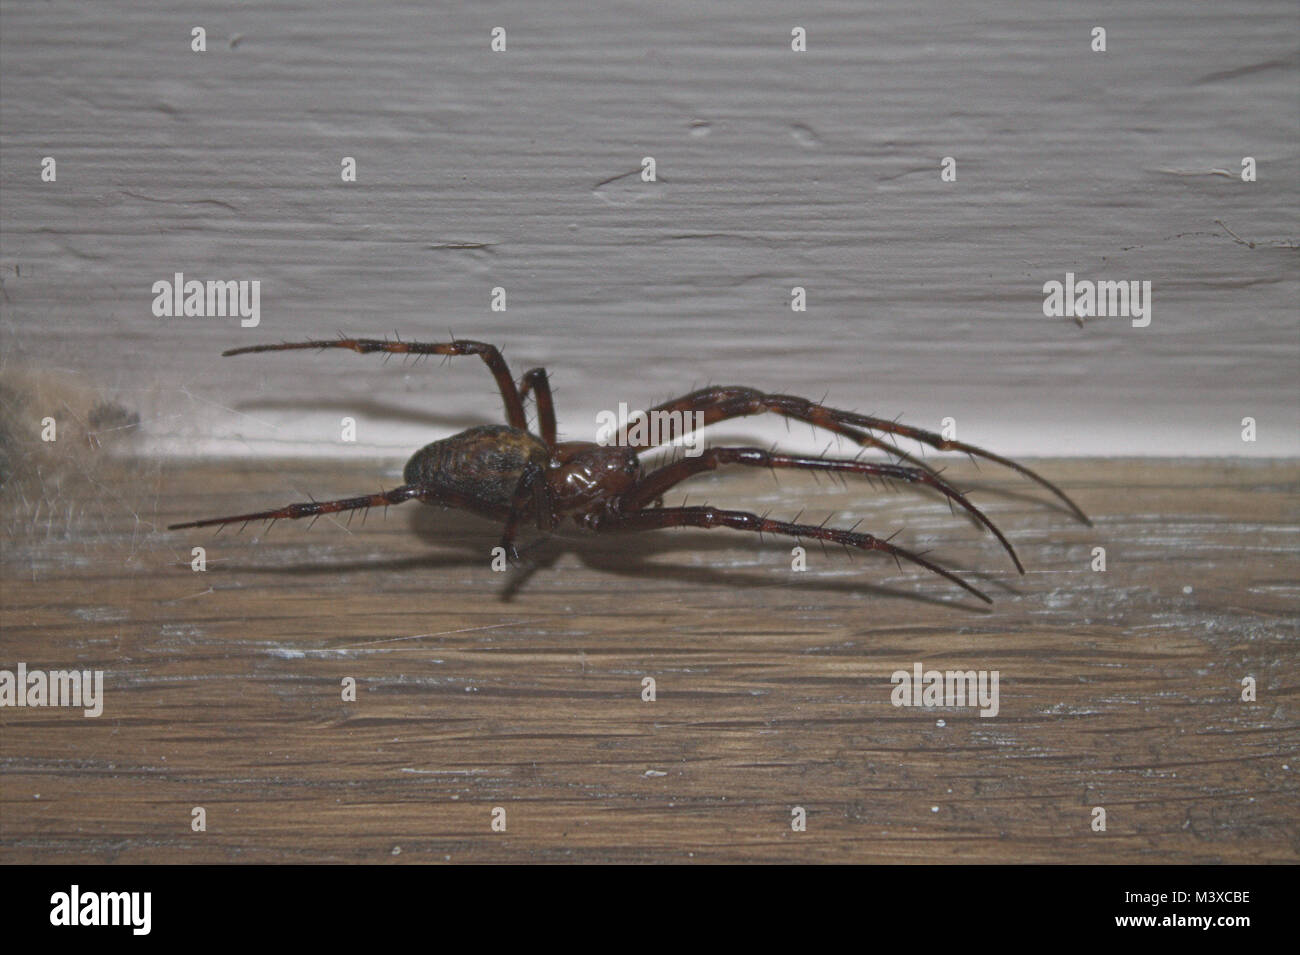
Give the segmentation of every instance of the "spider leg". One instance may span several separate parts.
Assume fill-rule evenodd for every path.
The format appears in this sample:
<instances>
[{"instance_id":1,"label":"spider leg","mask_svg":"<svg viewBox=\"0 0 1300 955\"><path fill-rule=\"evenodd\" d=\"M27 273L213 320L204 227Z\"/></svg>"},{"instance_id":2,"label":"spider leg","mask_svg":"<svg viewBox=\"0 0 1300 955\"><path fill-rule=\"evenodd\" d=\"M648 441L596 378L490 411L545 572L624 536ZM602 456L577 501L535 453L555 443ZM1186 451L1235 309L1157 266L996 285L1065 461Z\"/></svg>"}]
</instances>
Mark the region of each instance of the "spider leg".
<instances>
[{"instance_id":1,"label":"spider leg","mask_svg":"<svg viewBox=\"0 0 1300 955\"><path fill-rule=\"evenodd\" d=\"M534 393L538 411L538 426L544 441L549 448L554 448L557 440L557 429L553 398L546 369L539 367L528 370L522 378L519 388L520 400L526 399L530 392Z\"/></svg>"},{"instance_id":2,"label":"spider leg","mask_svg":"<svg viewBox=\"0 0 1300 955\"><path fill-rule=\"evenodd\" d=\"M892 555L896 561L906 560L945 578L987 603L992 603L991 598L953 573L918 555L872 535L818 525L807 525L771 520L750 512L701 506L644 510L601 521L596 526L598 530L639 531L675 527L698 527L702 528L729 527L733 529L833 542L865 550L876 550Z\"/></svg>"},{"instance_id":3,"label":"spider leg","mask_svg":"<svg viewBox=\"0 0 1300 955\"><path fill-rule=\"evenodd\" d=\"M797 408L781 409L743 400L752 396L759 399L770 397L752 389L732 387L715 387L696 391L653 408L649 413L681 414L685 429L676 430L677 417L669 418L671 432L659 442L666 443L696 429L689 414L698 411L705 415L700 427L727 419L770 411L774 411L788 418L804 421L847 438L860 445L877 448L896 458L937 475L923 460L897 446L860 430L828 420L816 420L809 415L799 413ZM619 434L619 444L644 450L657 446L651 442L641 443L628 440L625 431ZM810 402L804 402L810 406L817 407Z\"/></svg>"},{"instance_id":4,"label":"spider leg","mask_svg":"<svg viewBox=\"0 0 1300 955\"><path fill-rule=\"evenodd\" d=\"M862 435L862 429L904 436L942 451L959 451L995 462L1018 472L1051 492L1083 523L1091 526L1091 522L1077 504L1055 485L1030 469L1011 460L975 446L947 439L938 434L888 420L835 409L795 396L765 393L748 387L718 386L699 390L655 407L649 414L681 412L686 432L695 430L694 418L688 412L702 412L702 426L729 419L768 412L803 421L868 444L889 447L876 438ZM630 446L646 449L655 445L647 442ZM889 452L918 463L891 447ZM665 443L681 435L673 434L659 443ZM675 424L677 417L665 419Z\"/></svg>"},{"instance_id":5,"label":"spider leg","mask_svg":"<svg viewBox=\"0 0 1300 955\"><path fill-rule=\"evenodd\" d=\"M739 464L752 467L781 468L848 473L887 478L930 486L961 506L993 534L1006 550L1022 575L1025 570L1011 544L989 518L960 492L931 472L917 468L860 461L786 455L750 447L714 447L695 457L686 457L651 472L619 502L627 510L639 510L682 481L703 471L716 469L720 464Z\"/></svg>"},{"instance_id":6,"label":"spider leg","mask_svg":"<svg viewBox=\"0 0 1300 955\"><path fill-rule=\"evenodd\" d=\"M206 519L169 525L170 530L266 520L293 519L316 516L323 514L399 504L421 495L424 491L420 486L406 485L378 494L321 502L294 503L281 508L248 514Z\"/></svg>"},{"instance_id":7,"label":"spider leg","mask_svg":"<svg viewBox=\"0 0 1300 955\"><path fill-rule=\"evenodd\" d=\"M519 562L520 556L514 545L520 523L528 514L530 506L535 512L539 529L547 532L552 527L550 498L543 468L530 461L525 467L513 494L503 530L500 546L505 550L508 561Z\"/></svg>"},{"instance_id":8,"label":"spider leg","mask_svg":"<svg viewBox=\"0 0 1300 955\"><path fill-rule=\"evenodd\" d=\"M224 351L223 356L272 351L303 349L346 348L362 354L376 352L401 354L454 356L477 355L482 358L495 378L504 403L507 420L511 427L528 430L521 396L514 383L507 364L499 350L494 345L470 340L458 340L448 343L424 343L377 339L340 338L336 339L248 346Z\"/></svg>"}]
</instances>

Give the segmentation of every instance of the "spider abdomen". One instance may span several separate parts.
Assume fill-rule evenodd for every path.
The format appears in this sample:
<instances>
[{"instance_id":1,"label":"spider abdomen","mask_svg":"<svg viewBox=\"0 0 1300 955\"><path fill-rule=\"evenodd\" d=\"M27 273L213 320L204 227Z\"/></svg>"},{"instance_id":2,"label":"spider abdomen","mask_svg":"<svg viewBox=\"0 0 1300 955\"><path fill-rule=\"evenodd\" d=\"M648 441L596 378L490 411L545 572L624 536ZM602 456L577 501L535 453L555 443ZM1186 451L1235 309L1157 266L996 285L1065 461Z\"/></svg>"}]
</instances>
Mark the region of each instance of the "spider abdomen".
<instances>
[{"instance_id":1,"label":"spider abdomen","mask_svg":"<svg viewBox=\"0 0 1300 955\"><path fill-rule=\"evenodd\" d=\"M435 489L444 489L472 499L490 508L508 508L526 465L530 461L545 467L548 455L546 447L540 440L526 431L506 426L489 425L472 428L451 437L427 445L412 456L404 468L404 483Z\"/></svg>"}]
</instances>

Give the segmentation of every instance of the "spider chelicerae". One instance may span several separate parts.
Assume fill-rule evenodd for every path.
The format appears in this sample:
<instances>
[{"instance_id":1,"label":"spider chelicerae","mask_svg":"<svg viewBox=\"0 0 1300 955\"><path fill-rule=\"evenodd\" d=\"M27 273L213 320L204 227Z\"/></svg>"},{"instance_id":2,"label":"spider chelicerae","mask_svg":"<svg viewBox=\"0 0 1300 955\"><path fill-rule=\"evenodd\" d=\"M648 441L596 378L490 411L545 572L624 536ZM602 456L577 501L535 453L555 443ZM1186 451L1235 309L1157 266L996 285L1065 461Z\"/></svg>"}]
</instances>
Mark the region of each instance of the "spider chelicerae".
<instances>
[{"instance_id":1,"label":"spider chelicerae","mask_svg":"<svg viewBox=\"0 0 1300 955\"><path fill-rule=\"evenodd\" d=\"M376 494L329 501L296 503L277 509L170 525L171 530L264 520L295 519L403 503L407 500L464 509L503 523L501 546L512 563L520 559L515 544L520 527L530 521L547 533L567 515L591 531L643 531L669 527L728 528L832 543L887 554L928 569L990 604L992 599L954 573L885 539L848 529L773 520L751 512L708 506L663 507L664 492L693 476L725 464L859 475L928 486L960 506L995 536L1023 575L1024 568L1009 541L984 513L922 461L877 435L899 435L943 451L959 451L1008 466L1054 493L1083 524L1091 521L1063 491L1023 465L969 444L897 422L836 409L795 396L765 393L748 387L720 386L697 390L652 408L647 414L670 428L627 432L618 446L557 440L555 410L546 369L531 368L516 385L501 353L494 345L468 340L434 343L342 338L329 340L248 346L225 351L223 355L303 349L345 348L361 353L481 357L497 381L509 424L474 427L418 450L405 465L402 486ZM866 447L882 449L907 465L791 454L751 447L712 447L645 473L638 457L710 423L767 412L814 425ZM537 406L539 435L528 430L524 402L531 393Z\"/></svg>"}]
</instances>

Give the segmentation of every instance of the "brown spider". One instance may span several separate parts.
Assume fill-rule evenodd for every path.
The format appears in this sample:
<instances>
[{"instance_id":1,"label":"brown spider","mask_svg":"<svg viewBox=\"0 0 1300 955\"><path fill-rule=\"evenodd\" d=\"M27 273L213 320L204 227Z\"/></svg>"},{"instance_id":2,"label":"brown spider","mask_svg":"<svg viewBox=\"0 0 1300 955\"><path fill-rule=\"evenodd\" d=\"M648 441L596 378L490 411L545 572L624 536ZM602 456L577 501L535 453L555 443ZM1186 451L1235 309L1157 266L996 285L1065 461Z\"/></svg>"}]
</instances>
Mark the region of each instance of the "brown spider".
<instances>
[{"instance_id":1,"label":"brown spider","mask_svg":"<svg viewBox=\"0 0 1300 955\"><path fill-rule=\"evenodd\" d=\"M764 393L747 387L712 387L698 390L652 409L676 428L657 442L645 437L609 447L587 442L558 442L552 394L545 368L533 368L516 385L497 347L468 339L436 344L382 340L343 339L251 346L227 350L223 355L298 349L346 348L361 353L379 352L416 355L479 355L491 370L502 396L509 425L478 426L421 448L405 465L403 486L377 494L323 502L296 503L278 509L171 525L172 529L305 517L402 503L408 500L465 509L504 523L501 546L510 561L519 560L514 544L521 522L533 520L546 533L568 513L578 525L594 531L640 531L671 527L722 527L837 543L847 547L881 551L926 568L991 604L989 597L953 573L884 539L849 529L775 521L749 512L705 506L662 507L662 494L689 477L724 464L856 474L927 485L965 509L997 538L1022 574L1025 570L1010 543L989 518L927 465L869 432L901 435L941 450L957 450L994 461L1024 474L1055 494L1084 524L1091 521L1060 489L1025 467L979 448L889 420L837 410L794 396ZM769 411L820 427L865 446L880 448L914 466L788 455L752 447L714 447L644 474L638 456L710 423ZM528 431L523 400L532 392L537 406L541 436Z\"/></svg>"}]
</instances>

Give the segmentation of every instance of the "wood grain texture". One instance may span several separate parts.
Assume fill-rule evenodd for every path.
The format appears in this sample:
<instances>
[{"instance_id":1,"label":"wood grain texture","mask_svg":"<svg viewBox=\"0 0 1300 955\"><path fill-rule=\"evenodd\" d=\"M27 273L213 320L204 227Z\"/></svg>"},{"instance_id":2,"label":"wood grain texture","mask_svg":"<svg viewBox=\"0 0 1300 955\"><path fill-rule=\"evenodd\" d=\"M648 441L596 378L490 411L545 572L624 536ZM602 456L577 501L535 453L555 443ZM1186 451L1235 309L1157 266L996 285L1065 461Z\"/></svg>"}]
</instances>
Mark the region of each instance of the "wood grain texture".
<instances>
[{"instance_id":1,"label":"wood grain texture","mask_svg":"<svg viewBox=\"0 0 1300 955\"><path fill-rule=\"evenodd\" d=\"M989 588L997 603L986 611L937 578L882 560L809 550L809 571L791 572L789 544L702 531L552 542L533 552L540 568L516 587L486 566L498 529L474 518L411 504L354 524L289 522L236 535L161 531L166 522L372 489L401 462L273 462L196 465L87 454L73 467L51 447L28 458L43 474L9 483L1 600L5 666L105 669L105 714L93 720L67 710L0 709L0 861L15 862L449 861L1296 862L1300 857L1297 715L1300 469L1294 462L1042 461L1042 470L1074 493L1098 526L1074 525L1016 477L955 462L948 472L1010 533L1030 570L1019 579L995 543L932 497L733 471L696 482L691 499L856 520L934 553ZM892 707L890 674L920 661L926 668L999 670L1001 711L987 720L969 709ZM207 573L189 569L193 544L208 547ZM1258 702L1240 702L1242 677L1257 678ZM193 806L206 807L208 832L189 831ZM1092 807L1107 808L1108 831L1089 831ZM808 831L791 832L791 807L808 809ZM1108 571L1090 571L1092 547L1107 547ZM508 831L490 832L490 811L506 808ZM340 680L358 680L357 702L341 702ZM640 700L642 677L657 679L657 701Z\"/></svg>"}]
</instances>

